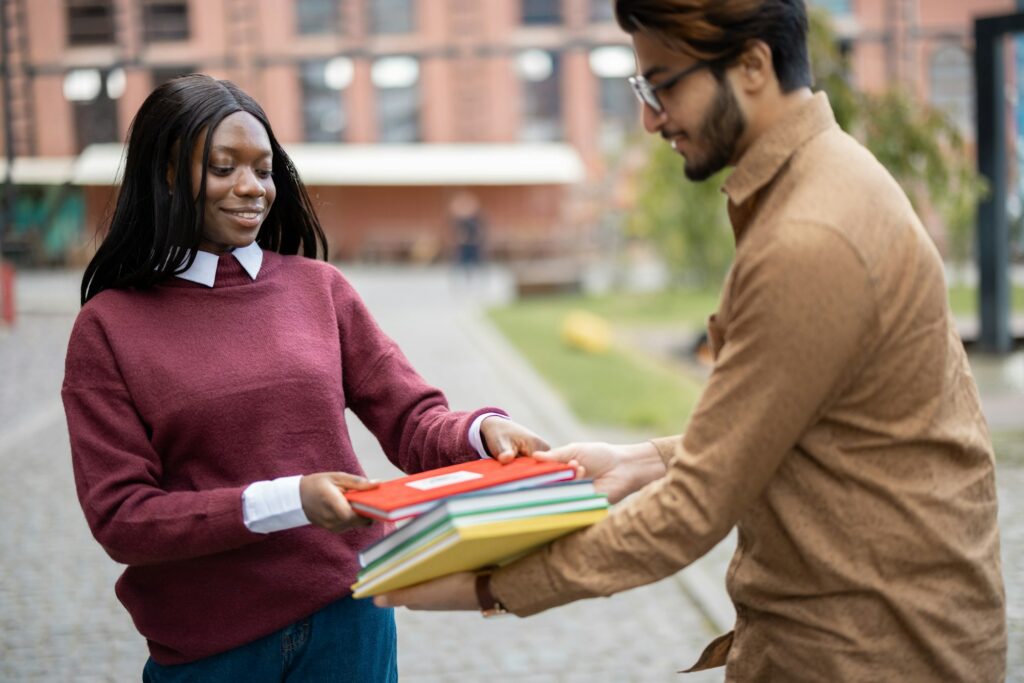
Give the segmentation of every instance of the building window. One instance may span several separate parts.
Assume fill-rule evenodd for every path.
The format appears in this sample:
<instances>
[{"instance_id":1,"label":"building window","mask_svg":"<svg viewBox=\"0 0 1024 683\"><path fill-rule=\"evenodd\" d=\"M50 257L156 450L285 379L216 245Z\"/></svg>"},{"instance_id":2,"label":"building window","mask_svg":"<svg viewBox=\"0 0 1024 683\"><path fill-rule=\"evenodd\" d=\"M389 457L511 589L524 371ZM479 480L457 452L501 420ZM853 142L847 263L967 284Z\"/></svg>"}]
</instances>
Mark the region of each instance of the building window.
<instances>
[{"instance_id":1,"label":"building window","mask_svg":"<svg viewBox=\"0 0 1024 683\"><path fill-rule=\"evenodd\" d=\"M339 0L297 0L295 6L297 25L297 33L301 35L331 34L336 32L339 36L342 32L341 16Z\"/></svg>"},{"instance_id":2,"label":"building window","mask_svg":"<svg viewBox=\"0 0 1024 683\"><path fill-rule=\"evenodd\" d=\"M562 23L561 0L522 0L522 23L525 25L543 25L558 24Z\"/></svg>"},{"instance_id":3,"label":"building window","mask_svg":"<svg viewBox=\"0 0 1024 683\"><path fill-rule=\"evenodd\" d=\"M635 61L632 49L619 45L598 47L589 53L590 69L598 80L601 118L600 139L602 150L611 151L620 149L628 134L637 129L639 120L639 105L626 79L635 72Z\"/></svg>"},{"instance_id":4,"label":"building window","mask_svg":"<svg viewBox=\"0 0 1024 683\"><path fill-rule=\"evenodd\" d=\"M969 135L973 127L973 70L971 60L966 51L957 45L946 45L937 48L931 57L929 72L929 100L932 105L946 113L962 132Z\"/></svg>"},{"instance_id":5,"label":"building window","mask_svg":"<svg viewBox=\"0 0 1024 683\"><path fill-rule=\"evenodd\" d=\"M189 40L190 35L188 16L188 4L186 0L143 0L142 7L143 38L146 43Z\"/></svg>"},{"instance_id":6,"label":"building window","mask_svg":"<svg viewBox=\"0 0 1024 683\"><path fill-rule=\"evenodd\" d=\"M372 34L393 34L412 33L416 28L414 0L371 0L370 7L370 30Z\"/></svg>"},{"instance_id":7,"label":"building window","mask_svg":"<svg viewBox=\"0 0 1024 683\"><path fill-rule=\"evenodd\" d=\"M343 140L347 121L343 107L341 91L348 86L351 81L354 69L350 58L338 57L330 60L305 62L301 66L302 112L303 120L304 140L308 142L338 142Z\"/></svg>"},{"instance_id":8,"label":"building window","mask_svg":"<svg viewBox=\"0 0 1024 683\"><path fill-rule=\"evenodd\" d=\"M76 150L78 154L90 144L116 142L119 138L117 110L117 99L123 94L125 87L125 75L122 69L117 68L105 71L97 69L75 69L64 75L63 92L66 99L71 102L74 116L76 139Z\"/></svg>"},{"instance_id":9,"label":"building window","mask_svg":"<svg viewBox=\"0 0 1024 683\"><path fill-rule=\"evenodd\" d=\"M590 20L595 23L610 22L615 21L615 17L613 0L590 0Z\"/></svg>"},{"instance_id":10,"label":"building window","mask_svg":"<svg viewBox=\"0 0 1024 683\"><path fill-rule=\"evenodd\" d=\"M534 49L523 52L517 57L516 66L523 85L522 116L519 136L521 140L533 142L558 140L562 138L561 109L561 84L559 54L544 50Z\"/></svg>"},{"instance_id":11,"label":"building window","mask_svg":"<svg viewBox=\"0 0 1024 683\"><path fill-rule=\"evenodd\" d=\"M104 44L109 44L115 42L115 27L112 0L66 0L67 34L68 45L74 46Z\"/></svg>"},{"instance_id":12,"label":"building window","mask_svg":"<svg viewBox=\"0 0 1024 683\"><path fill-rule=\"evenodd\" d=\"M396 56L379 59L372 66L371 77L376 90L376 104L378 124L378 138L381 142L392 143L408 143L420 141L419 102L419 65L415 58L404 56Z\"/></svg>"},{"instance_id":13,"label":"building window","mask_svg":"<svg viewBox=\"0 0 1024 683\"><path fill-rule=\"evenodd\" d=\"M171 80L180 76L196 73L196 67L191 65L180 65L178 66L164 66L154 67L151 71L151 87L155 88Z\"/></svg>"}]
</instances>

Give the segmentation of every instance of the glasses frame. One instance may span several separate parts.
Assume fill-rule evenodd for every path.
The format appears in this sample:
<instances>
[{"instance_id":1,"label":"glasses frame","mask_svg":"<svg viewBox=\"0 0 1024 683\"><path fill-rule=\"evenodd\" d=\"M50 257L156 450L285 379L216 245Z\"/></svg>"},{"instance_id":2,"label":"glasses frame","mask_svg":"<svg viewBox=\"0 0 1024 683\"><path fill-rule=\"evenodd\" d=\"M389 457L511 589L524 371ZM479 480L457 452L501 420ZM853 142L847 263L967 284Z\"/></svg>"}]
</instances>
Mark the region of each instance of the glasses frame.
<instances>
[{"instance_id":1,"label":"glasses frame","mask_svg":"<svg viewBox=\"0 0 1024 683\"><path fill-rule=\"evenodd\" d=\"M627 80L640 103L649 107L657 114L664 114L665 108L656 94L660 91L669 89L688 76L704 68L709 68L719 62L715 61L699 61L676 73L658 84L652 84L642 75L628 77Z\"/></svg>"}]
</instances>

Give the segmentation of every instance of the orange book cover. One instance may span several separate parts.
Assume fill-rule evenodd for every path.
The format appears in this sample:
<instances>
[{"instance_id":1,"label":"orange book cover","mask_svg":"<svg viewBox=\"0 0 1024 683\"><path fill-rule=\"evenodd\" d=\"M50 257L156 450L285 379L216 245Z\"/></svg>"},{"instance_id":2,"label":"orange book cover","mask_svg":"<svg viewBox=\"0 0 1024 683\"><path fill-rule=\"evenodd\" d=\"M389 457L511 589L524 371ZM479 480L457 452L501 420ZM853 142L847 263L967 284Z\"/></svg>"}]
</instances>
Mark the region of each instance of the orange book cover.
<instances>
[{"instance_id":1,"label":"orange book cover","mask_svg":"<svg viewBox=\"0 0 1024 683\"><path fill-rule=\"evenodd\" d=\"M345 495L352 507L358 514L380 520L393 521L415 516L429 509L439 500L453 495L485 489L499 491L527 488L575 478L575 471L563 463L542 461L529 456L519 457L504 465L491 458L480 459L423 472L382 483L375 489L363 491L347 491Z\"/></svg>"}]
</instances>

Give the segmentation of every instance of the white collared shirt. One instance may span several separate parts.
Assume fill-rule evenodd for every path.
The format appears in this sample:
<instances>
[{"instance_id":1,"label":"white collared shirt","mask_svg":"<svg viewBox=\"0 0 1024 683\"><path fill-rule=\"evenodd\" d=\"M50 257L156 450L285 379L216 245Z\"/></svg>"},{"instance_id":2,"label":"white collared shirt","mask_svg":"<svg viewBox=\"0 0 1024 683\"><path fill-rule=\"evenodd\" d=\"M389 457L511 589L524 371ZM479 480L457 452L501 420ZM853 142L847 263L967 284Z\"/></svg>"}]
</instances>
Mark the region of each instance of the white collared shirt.
<instances>
[{"instance_id":1,"label":"white collared shirt","mask_svg":"<svg viewBox=\"0 0 1024 683\"><path fill-rule=\"evenodd\" d=\"M258 533L267 533L299 527L310 523L302 507L300 488L301 474L274 479L258 481L251 484L243 491L243 522L249 530ZM215 286L218 255L199 250L191 267L175 276L211 288ZM256 280L262 265L263 253L258 244L254 243L230 252L252 279ZM507 417L496 413L487 413L477 417L470 426L468 437L471 445L481 458L487 457L480 430L483 420L490 416Z\"/></svg>"},{"instance_id":2,"label":"white collared shirt","mask_svg":"<svg viewBox=\"0 0 1024 683\"><path fill-rule=\"evenodd\" d=\"M185 271L175 276L211 288L214 288L219 255L199 250L191 267ZM262 266L263 256L263 250L255 241L248 246L234 249L230 252L252 279L255 280Z\"/></svg>"}]
</instances>

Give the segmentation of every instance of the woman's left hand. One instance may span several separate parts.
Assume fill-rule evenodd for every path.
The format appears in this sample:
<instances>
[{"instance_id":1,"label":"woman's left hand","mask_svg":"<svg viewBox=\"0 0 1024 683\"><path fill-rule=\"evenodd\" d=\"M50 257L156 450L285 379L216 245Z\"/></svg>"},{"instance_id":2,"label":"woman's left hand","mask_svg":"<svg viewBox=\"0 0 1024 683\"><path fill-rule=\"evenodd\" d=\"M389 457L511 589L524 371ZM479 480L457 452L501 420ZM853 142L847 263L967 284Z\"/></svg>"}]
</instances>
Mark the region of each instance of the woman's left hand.
<instances>
[{"instance_id":1,"label":"woman's left hand","mask_svg":"<svg viewBox=\"0 0 1024 683\"><path fill-rule=\"evenodd\" d=\"M538 451L545 451L549 449L548 443L530 430L504 417L492 416L484 419L481 425L481 435L488 450L494 459L506 463L518 456L531 455Z\"/></svg>"}]
</instances>

